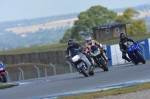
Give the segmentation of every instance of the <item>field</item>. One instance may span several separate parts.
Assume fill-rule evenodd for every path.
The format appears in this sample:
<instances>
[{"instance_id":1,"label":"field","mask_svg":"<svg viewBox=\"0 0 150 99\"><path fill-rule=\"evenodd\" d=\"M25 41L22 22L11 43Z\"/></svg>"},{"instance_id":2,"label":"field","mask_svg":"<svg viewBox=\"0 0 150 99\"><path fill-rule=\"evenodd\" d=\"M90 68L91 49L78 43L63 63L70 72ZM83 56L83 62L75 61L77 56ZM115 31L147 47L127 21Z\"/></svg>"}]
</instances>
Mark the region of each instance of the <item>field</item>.
<instances>
[{"instance_id":1,"label":"field","mask_svg":"<svg viewBox=\"0 0 150 99\"><path fill-rule=\"evenodd\" d=\"M50 29L60 27L71 26L69 27L73 26L74 21L78 19L77 18L73 18L71 19L61 20L57 21L49 22L48 23L35 25L22 27L18 27L5 29L5 31L11 31L17 34L29 32L35 32L39 30L40 29Z\"/></svg>"},{"instance_id":2,"label":"field","mask_svg":"<svg viewBox=\"0 0 150 99\"><path fill-rule=\"evenodd\" d=\"M6 31L11 31L17 34L29 32L35 32L39 30L40 29L50 29L60 27L68 26L72 27L75 20L78 20L78 18L72 18L70 19L61 20L50 22L48 22L44 24L40 24L28 26L22 27L18 25L18 27L12 28L8 28L4 30ZM150 17L150 10L146 11L148 12L144 11L139 11L140 14L137 16L135 17L140 19L145 17L147 16ZM122 12L119 12L118 15L122 15Z\"/></svg>"}]
</instances>

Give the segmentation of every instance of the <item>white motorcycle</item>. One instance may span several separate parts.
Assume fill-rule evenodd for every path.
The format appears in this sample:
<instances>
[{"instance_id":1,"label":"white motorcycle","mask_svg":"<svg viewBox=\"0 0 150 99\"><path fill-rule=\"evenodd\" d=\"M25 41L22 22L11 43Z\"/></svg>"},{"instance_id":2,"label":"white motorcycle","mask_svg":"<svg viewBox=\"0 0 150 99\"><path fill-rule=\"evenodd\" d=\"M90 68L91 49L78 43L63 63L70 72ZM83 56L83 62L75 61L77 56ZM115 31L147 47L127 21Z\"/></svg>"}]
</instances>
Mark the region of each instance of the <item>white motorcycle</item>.
<instances>
[{"instance_id":1,"label":"white motorcycle","mask_svg":"<svg viewBox=\"0 0 150 99\"><path fill-rule=\"evenodd\" d=\"M77 49L76 48L72 48L70 51L70 56L69 54L70 58L70 59L75 65L78 70L79 71L86 77L94 75L93 68L94 70L94 68L86 56Z\"/></svg>"}]
</instances>

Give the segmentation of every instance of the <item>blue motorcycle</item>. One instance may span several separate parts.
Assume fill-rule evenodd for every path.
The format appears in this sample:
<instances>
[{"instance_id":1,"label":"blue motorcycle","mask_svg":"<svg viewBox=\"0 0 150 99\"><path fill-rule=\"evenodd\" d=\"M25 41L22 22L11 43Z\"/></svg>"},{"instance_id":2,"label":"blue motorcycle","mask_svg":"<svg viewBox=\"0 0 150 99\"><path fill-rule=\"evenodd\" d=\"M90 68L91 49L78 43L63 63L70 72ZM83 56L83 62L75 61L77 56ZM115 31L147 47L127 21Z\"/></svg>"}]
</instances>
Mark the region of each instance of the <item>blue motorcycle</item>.
<instances>
[{"instance_id":1,"label":"blue motorcycle","mask_svg":"<svg viewBox=\"0 0 150 99\"><path fill-rule=\"evenodd\" d=\"M140 51L140 49L138 43L127 42L126 47L127 45L127 52L129 57L135 65L136 65L141 62L144 64L146 63L146 62Z\"/></svg>"}]
</instances>

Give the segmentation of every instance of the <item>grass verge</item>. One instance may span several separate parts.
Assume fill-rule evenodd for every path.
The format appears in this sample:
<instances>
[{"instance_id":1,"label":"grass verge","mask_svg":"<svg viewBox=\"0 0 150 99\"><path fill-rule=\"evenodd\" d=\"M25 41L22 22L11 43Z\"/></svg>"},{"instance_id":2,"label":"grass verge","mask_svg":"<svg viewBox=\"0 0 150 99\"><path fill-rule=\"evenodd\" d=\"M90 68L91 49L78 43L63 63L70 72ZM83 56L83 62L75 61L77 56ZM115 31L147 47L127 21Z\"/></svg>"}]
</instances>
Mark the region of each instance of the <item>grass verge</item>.
<instances>
[{"instance_id":1,"label":"grass verge","mask_svg":"<svg viewBox=\"0 0 150 99\"><path fill-rule=\"evenodd\" d=\"M143 90L150 89L150 82L146 83L144 83L132 86L124 87L120 88L116 88L108 90L103 91L93 92L84 94L80 94L73 96L63 97L57 98L60 99L95 99L100 98L106 96L113 95L124 94L132 92L140 91Z\"/></svg>"},{"instance_id":2,"label":"grass verge","mask_svg":"<svg viewBox=\"0 0 150 99\"><path fill-rule=\"evenodd\" d=\"M43 52L50 51L59 50L66 49L67 47L67 43L61 43L57 44L47 45L42 46L38 46L26 48L18 49L10 50L0 51L0 55L13 54L17 54L28 53ZM114 44L118 44L119 42L119 38L111 38L107 39L106 38L102 39L97 39L97 41L102 43L103 44L110 45ZM134 40L138 40L150 38L150 34L142 34L143 35L128 36L130 37ZM85 46L85 42L84 40L79 42L78 43L80 44L84 46Z\"/></svg>"},{"instance_id":3,"label":"grass verge","mask_svg":"<svg viewBox=\"0 0 150 99\"><path fill-rule=\"evenodd\" d=\"M6 84L0 83L0 89L11 88L9 87L18 86L15 84Z\"/></svg>"}]
</instances>

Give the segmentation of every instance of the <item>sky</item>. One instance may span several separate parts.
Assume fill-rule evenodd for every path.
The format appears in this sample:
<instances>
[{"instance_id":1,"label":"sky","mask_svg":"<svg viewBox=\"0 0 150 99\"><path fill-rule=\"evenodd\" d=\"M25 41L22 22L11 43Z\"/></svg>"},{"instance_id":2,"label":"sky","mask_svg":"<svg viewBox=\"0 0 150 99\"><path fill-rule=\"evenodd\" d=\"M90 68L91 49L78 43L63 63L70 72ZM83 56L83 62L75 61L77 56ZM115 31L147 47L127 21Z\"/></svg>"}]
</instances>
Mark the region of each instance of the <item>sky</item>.
<instances>
[{"instance_id":1,"label":"sky","mask_svg":"<svg viewBox=\"0 0 150 99\"><path fill-rule=\"evenodd\" d=\"M121 8L132 7L143 4L150 4L149 0L0 0L0 22L7 21L11 21L23 19L28 19L42 17L57 15L72 13L79 13L88 9L92 6L99 5L106 7L111 10L117 8Z\"/></svg>"}]
</instances>

